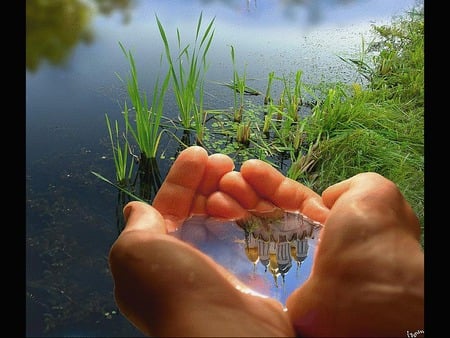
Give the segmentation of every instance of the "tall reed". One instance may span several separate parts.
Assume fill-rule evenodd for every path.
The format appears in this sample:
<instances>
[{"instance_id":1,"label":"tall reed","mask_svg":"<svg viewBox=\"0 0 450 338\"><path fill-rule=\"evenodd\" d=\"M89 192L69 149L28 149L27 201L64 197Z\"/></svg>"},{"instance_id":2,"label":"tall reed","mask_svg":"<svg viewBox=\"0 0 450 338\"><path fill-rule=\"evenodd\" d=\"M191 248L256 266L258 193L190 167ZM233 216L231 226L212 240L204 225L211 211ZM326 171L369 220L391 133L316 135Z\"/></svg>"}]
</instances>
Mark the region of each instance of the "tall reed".
<instances>
[{"instance_id":1,"label":"tall reed","mask_svg":"<svg viewBox=\"0 0 450 338\"><path fill-rule=\"evenodd\" d=\"M168 72L160 89L159 84L159 76L156 80L154 86L152 106L149 108L146 93L141 94L139 86L137 72L135 62L131 51L127 52L122 44L119 45L129 62L131 76L126 80L128 94L136 113L135 119L130 118L128 109L125 109L124 116L126 127L133 136L139 147L142 156L148 158L155 158L157 154L160 139L163 131L160 131L160 124L163 112L164 97L167 90L170 78L170 73Z\"/></svg>"},{"instance_id":2,"label":"tall reed","mask_svg":"<svg viewBox=\"0 0 450 338\"><path fill-rule=\"evenodd\" d=\"M234 105L234 121L239 123L242 119L242 114L244 107L244 98L246 87L246 71L244 70L243 76L240 76L238 72L236 66L234 46L231 46L231 55L233 67L233 80L232 87L233 85Z\"/></svg>"},{"instance_id":3,"label":"tall reed","mask_svg":"<svg viewBox=\"0 0 450 338\"><path fill-rule=\"evenodd\" d=\"M130 150L130 146L128 141L126 132L122 135L120 134L119 129L118 121L116 120L113 129L107 114L105 114L105 117L112 149L113 156L116 172L116 180L119 186L127 186L132 176L134 164L134 160L129 157ZM121 141L121 136L123 136L123 141Z\"/></svg>"},{"instance_id":4,"label":"tall reed","mask_svg":"<svg viewBox=\"0 0 450 338\"><path fill-rule=\"evenodd\" d=\"M181 35L179 29L176 30L177 36L178 54L174 57L171 51L169 41L163 26L156 14L156 19L160 34L163 41L166 58L169 64L169 70L173 83L173 88L180 114L179 116L182 126L188 129L192 127L192 122L195 121L197 128L202 129L197 123L202 123L204 110L202 106L203 102L205 74L208 68L208 64L206 59L214 34L214 30L213 26L215 18L211 20L201 35L201 32L203 12L198 19L194 43L183 46L181 40Z\"/></svg>"},{"instance_id":5,"label":"tall reed","mask_svg":"<svg viewBox=\"0 0 450 338\"><path fill-rule=\"evenodd\" d=\"M268 81L265 94L264 101L264 105L266 105L272 102L271 92L273 80L276 72L272 71L268 73Z\"/></svg>"},{"instance_id":6,"label":"tall reed","mask_svg":"<svg viewBox=\"0 0 450 338\"><path fill-rule=\"evenodd\" d=\"M288 115L292 118L293 122L298 120L298 112L302 103L301 92L301 80L302 70L297 70L295 77L295 82L293 88L291 85L291 81L286 78L286 76L283 76L284 89L283 89L281 102L282 102L286 110Z\"/></svg>"},{"instance_id":7,"label":"tall reed","mask_svg":"<svg viewBox=\"0 0 450 338\"><path fill-rule=\"evenodd\" d=\"M194 106L193 123L196 135L196 144L199 145L203 145L203 140L205 135L206 123L207 113L205 109L204 111L204 99L203 95L200 95L199 100L199 104ZM203 81L200 85L200 86L199 90L202 94L204 90L204 85Z\"/></svg>"}]
</instances>

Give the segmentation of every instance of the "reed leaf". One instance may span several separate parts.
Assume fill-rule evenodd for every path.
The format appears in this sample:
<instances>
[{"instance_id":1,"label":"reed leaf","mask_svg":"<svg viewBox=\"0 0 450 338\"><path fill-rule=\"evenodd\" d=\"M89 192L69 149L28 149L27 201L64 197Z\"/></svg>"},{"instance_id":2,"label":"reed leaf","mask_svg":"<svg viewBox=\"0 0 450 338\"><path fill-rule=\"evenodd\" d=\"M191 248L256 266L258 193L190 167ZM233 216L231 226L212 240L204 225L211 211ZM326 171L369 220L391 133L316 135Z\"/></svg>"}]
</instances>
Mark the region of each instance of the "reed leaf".
<instances>
[{"instance_id":1,"label":"reed leaf","mask_svg":"<svg viewBox=\"0 0 450 338\"><path fill-rule=\"evenodd\" d=\"M125 107L124 117L127 129L131 132L140 149L140 152L148 158L156 158L161 132L159 131L163 110L163 106L165 94L168 88L170 77L170 72L167 73L161 87L159 83L159 75L155 82L153 96L152 107L149 107L146 94L140 91L136 67L134 59L131 50L127 52L122 44L119 44L129 63L131 76L127 80L127 91L136 113L134 123L131 121L127 107Z\"/></svg>"},{"instance_id":2,"label":"reed leaf","mask_svg":"<svg viewBox=\"0 0 450 338\"><path fill-rule=\"evenodd\" d=\"M110 121L107 114L105 114L106 123L111 144L113 156L116 172L116 180L120 186L125 186L131 177L132 175L134 162L131 158L131 162L128 156L128 152L129 146L126 134L122 136L124 136L124 144L121 148L119 128L117 120L115 121L114 130L112 129ZM127 164L130 163L130 165Z\"/></svg>"},{"instance_id":3,"label":"reed leaf","mask_svg":"<svg viewBox=\"0 0 450 338\"><path fill-rule=\"evenodd\" d=\"M203 14L201 13L197 22L195 40L193 45L188 44L183 46L179 28L176 32L177 34L178 52L175 63L170 47L169 41L167 35L163 26L157 15L155 15L159 31L163 42L166 59L169 65L169 70L173 83L173 88L176 100L179 110L179 116L182 126L188 129L192 127L193 120L197 123L203 120L203 86L204 78L208 68L206 57L214 35L214 31L213 26L215 18L210 21L202 35L201 34L201 29L203 18ZM201 116L194 116L199 113Z\"/></svg>"}]
</instances>

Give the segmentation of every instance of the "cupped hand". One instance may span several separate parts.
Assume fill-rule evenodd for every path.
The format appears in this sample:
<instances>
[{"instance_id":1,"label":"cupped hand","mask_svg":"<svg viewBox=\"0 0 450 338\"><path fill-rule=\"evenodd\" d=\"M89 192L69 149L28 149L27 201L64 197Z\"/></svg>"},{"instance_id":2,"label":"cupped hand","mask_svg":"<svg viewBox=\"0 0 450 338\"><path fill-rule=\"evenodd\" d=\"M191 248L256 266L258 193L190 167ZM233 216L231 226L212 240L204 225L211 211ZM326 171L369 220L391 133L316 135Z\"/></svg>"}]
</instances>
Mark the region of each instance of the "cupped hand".
<instances>
[{"instance_id":1,"label":"cupped hand","mask_svg":"<svg viewBox=\"0 0 450 338\"><path fill-rule=\"evenodd\" d=\"M140 202L131 202L125 208L126 227L112 247L110 254L110 264L115 284L116 301L123 314L141 331L151 336L364 336L402 335L423 328L423 253L418 241L419 223L413 212L393 183L376 174L361 174L331 187L324 192L322 197L295 181L288 179L268 164L258 160L245 161L240 172L233 171L234 165L229 157L217 154L209 156L202 147L189 147L178 156L151 206ZM299 211L311 218L326 224L322 232L310 278L287 299L287 313L278 301L255 294L226 270L194 247L166 234L177 229L192 213L228 219L246 218L251 213L272 211L278 208L291 211Z\"/></svg>"},{"instance_id":2,"label":"cupped hand","mask_svg":"<svg viewBox=\"0 0 450 338\"><path fill-rule=\"evenodd\" d=\"M324 204L331 210L325 223L315 255L313 267L308 281L290 295L287 301L288 312L296 331L306 336L385 337L406 337L408 332L424 332L424 254L419 241L420 227L417 217L394 183L375 173L362 173L332 186L322 193Z\"/></svg>"},{"instance_id":3,"label":"cupped hand","mask_svg":"<svg viewBox=\"0 0 450 338\"><path fill-rule=\"evenodd\" d=\"M208 156L204 148L193 146L180 153L170 170L151 206L141 202L131 202L124 207L126 226L111 248L109 262L115 285L116 302L124 316L146 335L154 336L295 336L293 326L281 303L275 300L255 293L212 259L192 246L167 234L180 227L185 220L194 213L217 218L235 219L244 218L249 215L247 208L275 208L276 203L259 197L252 187L241 180L236 191L227 187L227 183L221 183L223 178L234 175L234 164L228 156L217 154ZM228 194L238 191L252 199L251 204L241 203ZM303 187L308 192L305 196L317 199L318 195ZM270 183L274 186L283 182L275 181ZM225 187L226 192L220 190L221 185ZM298 203L302 202L300 193Z\"/></svg>"},{"instance_id":4,"label":"cupped hand","mask_svg":"<svg viewBox=\"0 0 450 338\"><path fill-rule=\"evenodd\" d=\"M220 182L222 191L226 192L245 207L257 209L262 202L275 205L284 210L299 211L324 224L316 250L312 271L308 280L287 298L288 313L297 335L303 336L342 337L404 337L409 332L424 332L424 256L420 241L420 226L417 216L393 182L375 173L362 173L332 186L324 191L321 198L298 183L287 178L266 163L259 160L249 160L242 165L240 173L232 172L225 174ZM247 188L256 192L249 197L244 192Z\"/></svg>"}]
</instances>

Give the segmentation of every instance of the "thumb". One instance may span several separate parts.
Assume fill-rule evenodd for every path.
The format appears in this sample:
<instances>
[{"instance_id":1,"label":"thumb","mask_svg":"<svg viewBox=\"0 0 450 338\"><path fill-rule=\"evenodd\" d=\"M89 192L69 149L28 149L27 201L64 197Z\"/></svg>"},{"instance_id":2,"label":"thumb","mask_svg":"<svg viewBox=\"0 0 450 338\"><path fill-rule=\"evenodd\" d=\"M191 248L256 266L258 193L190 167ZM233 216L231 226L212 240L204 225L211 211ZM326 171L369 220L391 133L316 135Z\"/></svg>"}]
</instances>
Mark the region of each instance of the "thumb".
<instances>
[{"instance_id":1,"label":"thumb","mask_svg":"<svg viewBox=\"0 0 450 338\"><path fill-rule=\"evenodd\" d=\"M125 222L125 227L121 234L126 233L134 231L149 231L153 233L157 233L164 234L168 232L165 226L166 223L164 219L157 209L148 204L144 202L136 201L131 201L124 207L123 211Z\"/></svg>"}]
</instances>

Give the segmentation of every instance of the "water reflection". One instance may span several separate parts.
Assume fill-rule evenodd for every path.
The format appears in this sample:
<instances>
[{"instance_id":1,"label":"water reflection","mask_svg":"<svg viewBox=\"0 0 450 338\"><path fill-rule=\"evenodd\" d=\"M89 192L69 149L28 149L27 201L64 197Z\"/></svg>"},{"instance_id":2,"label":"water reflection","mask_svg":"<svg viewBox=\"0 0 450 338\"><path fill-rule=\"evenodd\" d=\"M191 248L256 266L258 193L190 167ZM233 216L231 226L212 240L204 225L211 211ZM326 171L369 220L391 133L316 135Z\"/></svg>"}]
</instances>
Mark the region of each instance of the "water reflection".
<instances>
[{"instance_id":1,"label":"water reflection","mask_svg":"<svg viewBox=\"0 0 450 338\"><path fill-rule=\"evenodd\" d=\"M54 0L50 1L30 0L26 0L26 69L32 72L36 72L43 61L47 61L53 65L59 65L63 64L67 61L73 50L80 43L91 44L94 40L94 33L90 25L91 24L95 13L110 15L113 11L118 10L123 12L123 22L127 24L130 20L130 12L131 0L97 0L89 2L78 0Z\"/></svg>"},{"instance_id":2,"label":"water reflection","mask_svg":"<svg viewBox=\"0 0 450 338\"><path fill-rule=\"evenodd\" d=\"M308 24L313 25L317 24L323 20L324 16L324 12L329 11L335 11L337 7L350 4L356 1L354 0L313 0L315 1L307 0L282 0L283 8L283 13L285 17L292 20L296 18L296 12L291 9L295 6L300 8L305 11Z\"/></svg>"},{"instance_id":3,"label":"water reflection","mask_svg":"<svg viewBox=\"0 0 450 338\"><path fill-rule=\"evenodd\" d=\"M200 216L196 216L188 220L172 235L196 247L233 273L256 292L275 298L284 304L288 295L308 278L311 268L313 254L322 226L321 224L300 213L292 213L279 211L268 216L258 215L245 220L223 222ZM296 266L295 272L291 269Z\"/></svg>"},{"instance_id":4,"label":"water reflection","mask_svg":"<svg viewBox=\"0 0 450 338\"><path fill-rule=\"evenodd\" d=\"M178 18L180 14L177 9L186 7L184 1L173 1L168 3L152 0L141 2L134 0L56 0L50 1L26 0L26 69L35 73L43 61L47 61L53 65L60 65L65 63L76 46L81 43L92 44L95 38L95 34L92 24L96 14L110 16L115 12L119 12L122 16L122 24L130 24L136 5L140 5L143 13L147 13L145 9L150 9L150 13L167 10L174 16ZM342 8L349 11L343 15L347 21L352 17L357 17L357 11L371 11L373 4L369 1L365 10L363 5L350 7L350 5L359 3L354 0L281 0L268 2L255 0L198 0L194 6L190 5L185 9L198 8L207 9L214 13L221 12L221 17L229 17L231 21L235 21L242 15L246 22L251 16L244 13L253 13L256 19L266 21L268 26L274 26L282 22L293 22L311 26L326 21L336 21ZM229 9L231 13L224 13L224 8ZM395 8L395 3L388 5Z\"/></svg>"},{"instance_id":5,"label":"water reflection","mask_svg":"<svg viewBox=\"0 0 450 338\"><path fill-rule=\"evenodd\" d=\"M91 43L93 38L93 34L89 29L89 24L92 18L91 8L83 2L78 0L50 1L28 0L26 3L26 66L28 70L35 72L43 60L47 60L52 64L60 64L64 62L70 54L71 50L80 42Z\"/></svg>"},{"instance_id":6,"label":"water reflection","mask_svg":"<svg viewBox=\"0 0 450 338\"><path fill-rule=\"evenodd\" d=\"M268 12L270 16L274 14L274 10L278 10L286 20L296 20L300 17L306 17L305 23L309 25L314 25L319 23L324 19L326 11L334 11L336 8L356 2L356 0L281 0L268 4L267 2L255 0L200 0L200 3L209 5L218 2L232 9L237 10L241 9L245 6L246 12L253 12L270 9Z\"/></svg>"},{"instance_id":7,"label":"water reflection","mask_svg":"<svg viewBox=\"0 0 450 338\"><path fill-rule=\"evenodd\" d=\"M244 230L245 236L245 252L248 258L254 265L259 262L264 268L264 272L270 271L274 279L275 285L278 288L278 277L281 276L282 282L285 283L285 277L292 266L292 260L294 260L298 268L308 255L309 246L308 241L316 239L316 234L322 225L315 221L300 213L292 213L280 211L275 217L256 216L249 219L236 221L236 224Z\"/></svg>"},{"instance_id":8,"label":"water reflection","mask_svg":"<svg viewBox=\"0 0 450 338\"><path fill-rule=\"evenodd\" d=\"M122 23L127 24L131 22L132 15L131 15L134 2L133 0L94 0L96 6L99 13L105 15L109 16L118 10L122 15Z\"/></svg>"}]
</instances>

